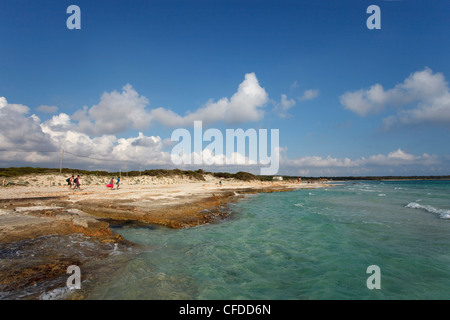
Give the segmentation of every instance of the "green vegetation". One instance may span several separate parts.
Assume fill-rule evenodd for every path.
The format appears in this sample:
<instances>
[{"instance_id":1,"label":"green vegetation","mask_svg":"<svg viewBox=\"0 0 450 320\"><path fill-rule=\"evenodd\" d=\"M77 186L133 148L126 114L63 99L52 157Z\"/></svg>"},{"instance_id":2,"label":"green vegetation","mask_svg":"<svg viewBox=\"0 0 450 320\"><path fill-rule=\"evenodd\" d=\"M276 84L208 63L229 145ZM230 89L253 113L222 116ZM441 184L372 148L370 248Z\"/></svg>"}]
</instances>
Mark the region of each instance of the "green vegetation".
<instances>
[{"instance_id":1,"label":"green vegetation","mask_svg":"<svg viewBox=\"0 0 450 320\"><path fill-rule=\"evenodd\" d=\"M222 172L214 173L210 173L214 176L218 178L226 179L233 178L240 180L247 181L257 180L261 180L259 176L256 176L250 173L240 171L234 174L230 173Z\"/></svg>"},{"instance_id":2,"label":"green vegetation","mask_svg":"<svg viewBox=\"0 0 450 320\"><path fill-rule=\"evenodd\" d=\"M9 168L0 168L0 176L3 177L16 177L31 174L46 174L59 173L59 169L36 168L30 167L11 167Z\"/></svg>"},{"instance_id":3,"label":"green vegetation","mask_svg":"<svg viewBox=\"0 0 450 320\"><path fill-rule=\"evenodd\" d=\"M233 178L246 181L254 180L258 180L261 178L246 172L239 172L235 174L229 173L216 173L206 172L201 169L194 171L190 170L170 169L155 169L140 171L118 172L96 171L91 171L75 169L63 168L62 171L62 175L73 175L107 177L115 176L116 178L118 175L132 177L144 176L163 177L182 176L187 177L190 179L204 181L204 174L210 174L216 177L225 179L229 178ZM38 168L26 167L11 167L9 168L0 168L0 177L18 177L33 174L37 175L40 174L59 174L59 169Z\"/></svg>"},{"instance_id":4,"label":"green vegetation","mask_svg":"<svg viewBox=\"0 0 450 320\"><path fill-rule=\"evenodd\" d=\"M76 169L62 168L62 176L73 175L105 177L109 178L112 176L116 177L120 175L129 177L148 176L161 177L184 176L190 179L204 181L204 175L209 174L220 179L230 179L232 178L244 181L260 180L263 181L271 181L274 176L264 176L256 175L246 172L240 171L236 173L222 172L207 172L201 169L194 171L190 170L172 169L153 169L141 171L118 172L98 171L92 171ZM450 175L445 176L358 176L336 177L311 177L289 176L282 176L284 180L295 180L299 178L303 180L318 180L320 179L346 181L367 180L450 180ZM60 169L52 168L28 167L10 167L8 168L0 168L0 177L9 178L33 174L37 175L42 174L59 174Z\"/></svg>"}]
</instances>

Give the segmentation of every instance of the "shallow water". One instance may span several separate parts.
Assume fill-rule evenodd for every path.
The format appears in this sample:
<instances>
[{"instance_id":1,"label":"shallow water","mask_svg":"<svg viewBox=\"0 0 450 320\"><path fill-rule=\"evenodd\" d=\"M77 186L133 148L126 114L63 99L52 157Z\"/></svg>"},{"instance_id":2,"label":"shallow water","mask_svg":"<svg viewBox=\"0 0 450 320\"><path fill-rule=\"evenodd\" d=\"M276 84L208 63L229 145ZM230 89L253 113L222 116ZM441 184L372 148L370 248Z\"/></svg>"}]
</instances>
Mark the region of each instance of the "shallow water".
<instances>
[{"instance_id":1,"label":"shallow water","mask_svg":"<svg viewBox=\"0 0 450 320\"><path fill-rule=\"evenodd\" d=\"M400 182L353 182L323 189L252 195L230 206L234 213L224 221L188 229L174 230L162 227L125 226L116 230L128 240L143 245L145 249L117 265L100 281L91 287L86 299L339 299L450 299L450 183L445 181L404 181ZM368 289L366 282L370 274L366 272L369 265L377 265L380 269L381 289Z\"/></svg>"},{"instance_id":2,"label":"shallow water","mask_svg":"<svg viewBox=\"0 0 450 320\"><path fill-rule=\"evenodd\" d=\"M104 261L114 261L115 256L125 258L130 249L122 245L104 243L100 243L94 239L80 234L75 234L66 236L54 235L41 236L31 240L22 240L7 244L0 243L0 300L27 299L40 299L44 300L68 298L72 292L67 287L67 280L71 274L66 272L69 266L79 266L82 271L81 277L86 285L93 281L97 282L102 269L105 268Z\"/></svg>"}]
</instances>

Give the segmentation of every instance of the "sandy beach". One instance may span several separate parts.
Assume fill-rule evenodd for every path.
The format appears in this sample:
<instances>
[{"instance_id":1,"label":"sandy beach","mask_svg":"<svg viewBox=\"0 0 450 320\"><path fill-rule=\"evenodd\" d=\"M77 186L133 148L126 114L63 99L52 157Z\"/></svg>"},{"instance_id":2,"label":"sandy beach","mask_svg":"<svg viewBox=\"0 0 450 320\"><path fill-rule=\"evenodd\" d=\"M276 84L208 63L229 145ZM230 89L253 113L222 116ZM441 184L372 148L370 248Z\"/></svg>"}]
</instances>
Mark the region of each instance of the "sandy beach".
<instances>
[{"instance_id":1,"label":"sandy beach","mask_svg":"<svg viewBox=\"0 0 450 320\"><path fill-rule=\"evenodd\" d=\"M123 239L121 235L112 231L110 227L110 222L119 223L132 222L161 225L171 228L188 228L220 220L231 213L226 208L226 204L250 193L287 191L300 188L321 188L327 184L288 181L250 182L231 179L224 179L221 186L218 179L210 175L204 175L205 181L196 180L185 177L156 177L144 176L129 178L123 176L118 190L115 185L113 190L106 187L110 178L91 176L81 177L81 190L69 190L64 175L35 175L0 180L0 243L4 251L12 244L22 241L31 242L44 236L63 236L81 234L89 237L99 246L106 244L132 245ZM0 267L0 291L11 290L40 282L65 273L69 261L61 262L53 255L41 259L38 266L24 266L20 263L11 265L3 263ZM46 255L42 251L35 255Z\"/></svg>"}]
</instances>

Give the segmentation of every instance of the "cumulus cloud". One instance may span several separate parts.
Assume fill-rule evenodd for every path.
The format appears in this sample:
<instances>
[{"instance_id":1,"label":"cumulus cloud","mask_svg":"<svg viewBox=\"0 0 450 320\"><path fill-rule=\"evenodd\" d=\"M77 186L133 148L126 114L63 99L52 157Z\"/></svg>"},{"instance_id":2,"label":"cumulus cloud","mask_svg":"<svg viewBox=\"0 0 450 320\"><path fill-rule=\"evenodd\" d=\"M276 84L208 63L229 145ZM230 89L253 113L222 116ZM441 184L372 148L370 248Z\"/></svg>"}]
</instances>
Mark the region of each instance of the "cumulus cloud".
<instances>
[{"instance_id":1,"label":"cumulus cloud","mask_svg":"<svg viewBox=\"0 0 450 320\"><path fill-rule=\"evenodd\" d=\"M392 166L415 165L424 165L426 166L438 164L439 160L437 155L430 155L426 153L416 156L408 153L400 149L393 151L386 155L380 154L371 156L367 159L363 158L361 159L363 164L381 166Z\"/></svg>"},{"instance_id":2,"label":"cumulus cloud","mask_svg":"<svg viewBox=\"0 0 450 320\"><path fill-rule=\"evenodd\" d=\"M0 146L4 151L0 156L0 162L4 164L31 162L54 166L59 163L60 150L64 149L67 155L64 163L75 163L79 165L88 165L109 167L109 163L131 160L135 163L146 165L156 164L171 165L169 153L165 150L171 147L171 142L158 136L146 136L141 132L150 126L152 121L171 127L180 126L190 126L194 120L201 120L207 123L222 121L226 123L238 123L260 120L263 116L263 108L268 100L268 94L260 85L254 73L248 73L232 98L222 98L217 101L210 100L202 107L184 116L179 115L169 110L161 108L150 110L148 98L141 95L129 84L125 85L121 91L104 92L98 103L90 107L86 106L71 115L64 113L54 114L49 120L41 121L35 114L30 114L30 108L24 105L8 103L5 97L0 97L0 119L2 126L0 133ZM138 136L119 139L118 134L131 130L140 130ZM59 111L56 106L41 105L36 110L53 113Z\"/></svg>"},{"instance_id":3,"label":"cumulus cloud","mask_svg":"<svg viewBox=\"0 0 450 320\"><path fill-rule=\"evenodd\" d=\"M291 164L302 167L353 167L362 166L367 164L380 166L395 165L393 166L415 164L437 164L437 155L429 155L425 153L423 155L417 156L408 153L400 149L391 152L386 155L380 154L353 160L349 158L335 158L328 156L325 158L317 156L309 156L291 160Z\"/></svg>"},{"instance_id":4,"label":"cumulus cloud","mask_svg":"<svg viewBox=\"0 0 450 320\"><path fill-rule=\"evenodd\" d=\"M170 110L163 108L152 109L151 114L152 120L169 127L193 126L194 121L201 120L204 124L209 124L222 121L228 124L235 124L247 122L253 122L261 120L264 114L262 109L268 101L268 95L264 88L260 86L258 79L254 73L247 73L245 77L244 81L240 84L236 93L230 98L224 97L216 101L210 100L205 105L191 113L181 116Z\"/></svg>"},{"instance_id":5,"label":"cumulus cloud","mask_svg":"<svg viewBox=\"0 0 450 320\"><path fill-rule=\"evenodd\" d=\"M129 83L123 87L121 92L114 91L110 92L106 92L102 95L99 103L90 108L86 107L74 113L73 118L78 121L80 131L95 135L102 134L114 134L121 133L129 129L133 129L142 130L148 127L151 119L150 112L147 108L149 104L149 100L145 97L138 94L134 88Z\"/></svg>"},{"instance_id":6,"label":"cumulus cloud","mask_svg":"<svg viewBox=\"0 0 450 320\"><path fill-rule=\"evenodd\" d=\"M140 131L136 136L121 138L113 134L104 134L93 136L80 131L78 123L72 119L70 115L63 113L56 115L45 121L41 121L37 116L29 114L30 110L27 106L19 104L9 104L5 97L0 97L0 121L2 125L0 132L0 164L5 166L36 165L58 168L60 159L60 150L64 149L64 166L68 167L101 170L115 170L157 166L166 167L174 167L169 149L173 146L169 141L158 136L147 136ZM400 148L386 154L379 154L354 159L333 157L307 156L295 159L288 159L285 149L280 148L277 152L281 155L280 162L280 174L337 175L385 174L393 170L392 174L428 174L434 170L438 174L443 171L447 172L450 158L424 153L420 155L415 155ZM258 173L262 165L244 154L234 152L229 159L224 152L215 153L208 148L201 150L201 154L187 153L187 157L201 157L203 163L194 167L212 168L211 170L242 170ZM237 164L230 166L227 162Z\"/></svg>"},{"instance_id":7,"label":"cumulus cloud","mask_svg":"<svg viewBox=\"0 0 450 320\"><path fill-rule=\"evenodd\" d=\"M35 115L28 115L30 110L28 107L20 104L9 104L5 97L0 97L0 121L1 125L0 136L0 148L15 150L20 146L20 150L32 150L49 151L54 150L54 146L47 144L48 136L40 129L40 119Z\"/></svg>"},{"instance_id":8,"label":"cumulus cloud","mask_svg":"<svg viewBox=\"0 0 450 320\"><path fill-rule=\"evenodd\" d=\"M168 153L163 150L163 142L159 136L146 136L140 131L137 137L123 138L118 138L116 135L108 134L92 137L85 133L78 131L76 126L67 114L61 114L41 124L42 131L46 133L50 138L51 143L60 147L70 154L69 158L75 160L75 162L87 164L92 166L117 167L124 167L126 161L130 161L135 164L144 165L167 164L170 158Z\"/></svg>"},{"instance_id":9,"label":"cumulus cloud","mask_svg":"<svg viewBox=\"0 0 450 320\"><path fill-rule=\"evenodd\" d=\"M340 102L345 108L354 112L363 117L372 114L377 114L383 111L388 107L393 107L398 109L397 114L388 116L384 120L385 127L390 127L397 123L407 124L422 123L439 123L446 124L450 123L450 91L447 83L442 73L434 73L430 68L425 68L424 70L415 72L403 81L391 89L385 90L381 84L376 84L367 89L362 89L357 91L344 93L340 98Z\"/></svg>"},{"instance_id":10,"label":"cumulus cloud","mask_svg":"<svg viewBox=\"0 0 450 320\"><path fill-rule=\"evenodd\" d=\"M162 149L164 145L160 136L146 136L140 131L137 137L123 138L117 140L117 144L112 149L111 154L113 158L125 161L130 159L143 165L168 165L170 162L170 154Z\"/></svg>"},{"instance_id":11,"label":"cumulus cloud","mask_svg":"<svg viewBox=\"0 0 450 320\"><path fill-rule=\"evenodd\" d=\"M149 109L149 101L145 96L139 95L133 87L127 83L120 92L115 91L103 93L99 103L91 107L85 106L73 114L72 118L78 122L78 130L91 135L112 134L120 133L129 129L142 130L147 128L153 123L159 123L168 127L175 127L192 126L194 121L200 120L207 124L222 122L229 124L235 124L258 121L262 119L264 115L263 108L268 101L268 95L264 88L260 86L258 79L254 73L247 73L245 78L231 98L224 97L216 101L212 100L207 101L203 106L193 111L188 112L184 115L180 115L173 111L162 107Z\"/></svg>"},{"instance_id":12,"label":"cumulus cloud","mask_svg":"<svg viewBox=\"0 0 450 320\"><path fill-rule=\"evenodd\" d=\"M325 157L315 156L307 156L294 159L282 158L282 164L292 172L297 172L297 174L305 174L334 175L351 174L355 175L368 174L380 174L380 172L387 172L395 168L398 175L400 167L402 174L406 170L413 174L417 174L417 168L428 168L435 165L440 165L443 161L436 155L432 155L425 153L421 155L414 155L406 152L400 148L387 154L382 154L372 155L368 157L362 157L357 159L343 158L337 158L330 156Z\"/></svg>"},{"instance_id":13,"label":"cumulus cloud","mask_svg":"<svg viewBox=\"0 0 450 320\"><path fill-rule=\"evenodd\" d=\"M363 117L369 114L373 114L378 113L384 109L387 99L387 95L381 85L377 84L366 90L361 90L354 92L348 92L344 94L340 97L340 101L343 106L347 109L352 111Z\"/></svg>"},{"instance_id":14,"label":"cumulus cloud","mask_svg":"<svg viewBox=\"0 0 450 320\"><path fill-rule=\"evenodd\" d=\"M43 122L36 115L29 115L30 108L20 104L9 104L5 97L0 97L0 121L2 125L0 132L0 164L15 166L34 164L58 168L60 159L60 150L65 149L64 165L68 166L107 170L116 170L120 168L125 168L126 161L130 159L130 167L134 164L149 165L168 164L170 159L169 153L162 150L165 144L159 136L146 136L139 132L138 137L119 138L111 134L104 134L92 137L86 133L80 131L77 123L67 114L61 113Z\"/></svg>"}]
</instances>

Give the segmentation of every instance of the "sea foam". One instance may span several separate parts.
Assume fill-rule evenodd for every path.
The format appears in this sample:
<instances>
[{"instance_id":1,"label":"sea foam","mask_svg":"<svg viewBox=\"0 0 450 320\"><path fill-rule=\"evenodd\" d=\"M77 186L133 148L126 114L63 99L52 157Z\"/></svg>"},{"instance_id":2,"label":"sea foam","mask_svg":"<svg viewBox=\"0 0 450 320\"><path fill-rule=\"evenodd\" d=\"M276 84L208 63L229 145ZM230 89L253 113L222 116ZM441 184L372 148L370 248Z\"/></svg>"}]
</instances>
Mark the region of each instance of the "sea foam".
<instances>
[{"instance_id":1,"label":"sea foam","mask_svg":"<svg viewBox=\"0 0 450 320\"><path fill-rule=\"evenodd\" d=\"M446 219L450 219L450 210L438 209L432 206L428 205L422 205L415 202L412 202L405 206L407 208L418 209L422 209L426 211L431 213L438 214L440 218Z\"/></svg>"}]
</instances>

